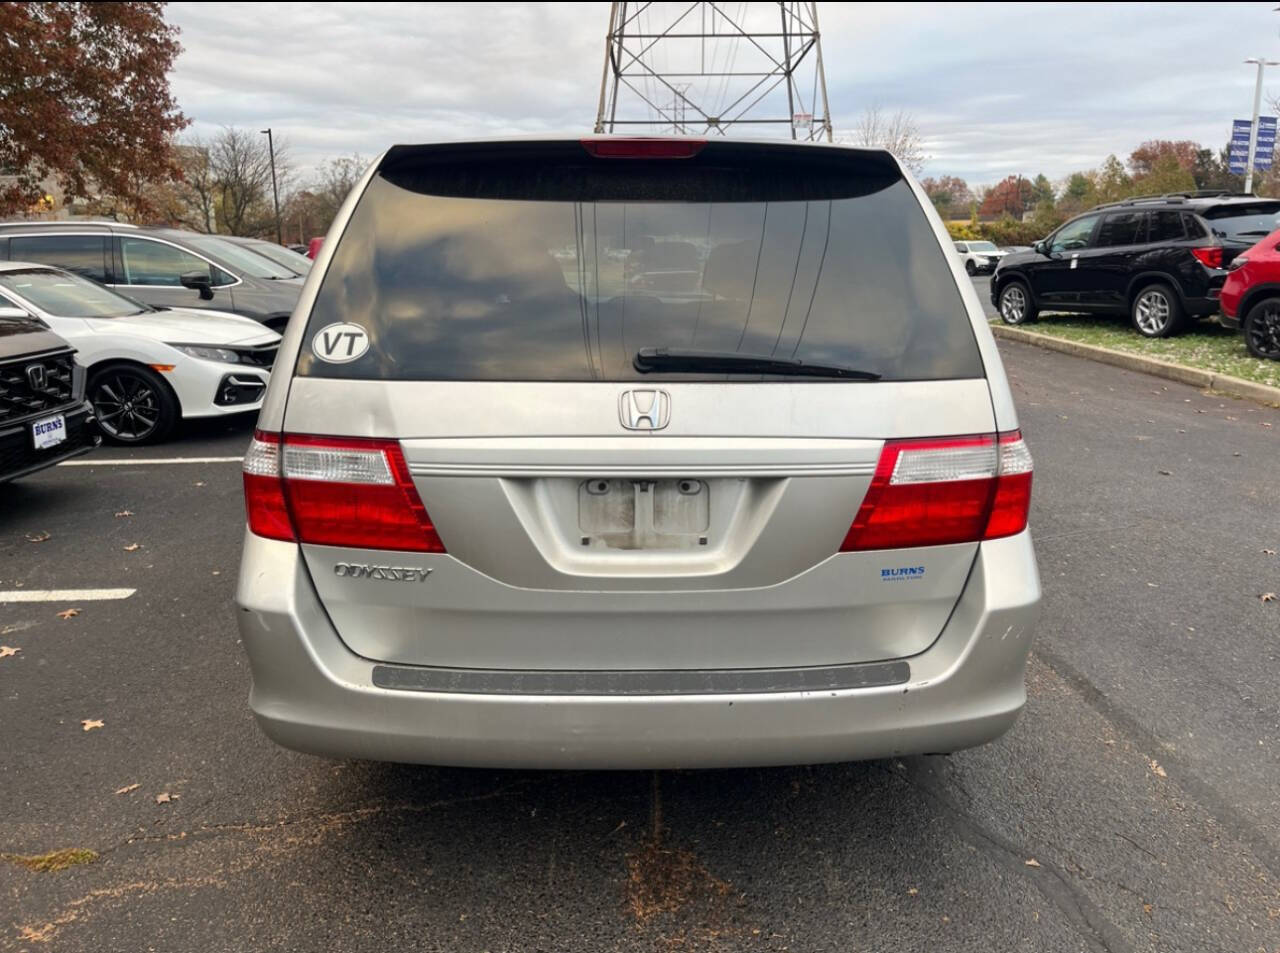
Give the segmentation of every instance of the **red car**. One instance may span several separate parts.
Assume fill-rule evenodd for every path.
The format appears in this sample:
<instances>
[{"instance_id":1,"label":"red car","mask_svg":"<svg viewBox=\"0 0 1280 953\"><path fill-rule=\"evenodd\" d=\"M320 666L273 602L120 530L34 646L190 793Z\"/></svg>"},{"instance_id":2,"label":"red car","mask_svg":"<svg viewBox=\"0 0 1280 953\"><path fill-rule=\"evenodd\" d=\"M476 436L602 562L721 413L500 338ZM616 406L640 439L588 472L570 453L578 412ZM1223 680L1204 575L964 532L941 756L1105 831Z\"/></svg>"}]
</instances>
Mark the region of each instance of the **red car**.
<instances>
[{"instance_id":1,"label":"red car","mask_svg":"<svg viewBox=\"0 0 1280 953\"><path fill-rule=\"evenodd\" d=\"M1242 328L1248 350L1256 357L1280 361L1280 230L1276 230L1234 259L1221 291L1221 323L1228 328Z\"/></svg>"},{"instance_id":2,"label":"red car","mask_svg":"<svg viewBox=\"0 0 1280 953\"><path fill-rule=\"evenodd\" d=\"M310 240L306 254L307 257L314 260L317 256L324 242L324 237L314 237Z\"/></svg>"}]
</instances>

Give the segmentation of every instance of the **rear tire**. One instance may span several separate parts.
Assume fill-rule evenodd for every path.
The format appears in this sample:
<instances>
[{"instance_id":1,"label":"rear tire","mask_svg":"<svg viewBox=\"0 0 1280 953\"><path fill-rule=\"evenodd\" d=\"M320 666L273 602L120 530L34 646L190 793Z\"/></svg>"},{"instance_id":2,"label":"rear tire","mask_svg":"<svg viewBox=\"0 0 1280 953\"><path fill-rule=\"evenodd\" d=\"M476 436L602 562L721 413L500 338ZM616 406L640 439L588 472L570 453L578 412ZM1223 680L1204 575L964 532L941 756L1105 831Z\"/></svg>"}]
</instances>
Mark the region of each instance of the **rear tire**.
<instances>
[{"instance_id":1,"label":"rear tire","mask_svg":"<svg viewBox=\"0 0 1280 953\"><path fill-rule=\"evenodd\" d=\"M1025 324L1037 319L1038 309L1033 300L1028 286L1020 280L1015 279L1010 281L1001 289L998 299L998 309L1001 319L1005 324L1015 326Z\"/></svg>"},{"instance_id":2,"label":"rear tire","mask_svg":"<svg viewBox=\"0 0 1280 953\"><path fill-rule=\"evenodd\" d=\"M1176 293L1167 285L1162 283L1153 283L1141 288L1134 297L1131 307L1131 322L1138 333L1149 338L1163 338L1171 336L1182 330L1187 318Z\"/></svg>"},{"instance_id":3,"label":"rear tire","mask_svg":"<svg viewBox=\"0 0 1280 953\"><path fill-rule=\"evenodd\" d=\"M1254 357L1272 360L1280 360L1280 297L1271 297L1260 301L1251 308L1246 316L1242 326L1247 349Z\"/></svg>"},{"instance_id":4,"label":"rear tire","mask_svg":"<svg viewBox=\"0 0 1280 953\"><path fill-rule=\"evenodd\" d=\"M972 260L967 260L965 263L965 268L966 272L970 277L974 277L976 274L976 266Z\"/></svg>"},{"instance_id":5,"label":"rear tire","mask_svg":"<svg viewBox=\"0 0 1280 953\"><path fill-rule=\"evenodd\" d=\"M115 443L131 445L159 442L169 435L181 417L181 408L169 385L155 372L143 366L123 362L108 364L95 370L90 377L86 390L89 399L93 406L104 436Z\"/></svg>"}]
</instances>

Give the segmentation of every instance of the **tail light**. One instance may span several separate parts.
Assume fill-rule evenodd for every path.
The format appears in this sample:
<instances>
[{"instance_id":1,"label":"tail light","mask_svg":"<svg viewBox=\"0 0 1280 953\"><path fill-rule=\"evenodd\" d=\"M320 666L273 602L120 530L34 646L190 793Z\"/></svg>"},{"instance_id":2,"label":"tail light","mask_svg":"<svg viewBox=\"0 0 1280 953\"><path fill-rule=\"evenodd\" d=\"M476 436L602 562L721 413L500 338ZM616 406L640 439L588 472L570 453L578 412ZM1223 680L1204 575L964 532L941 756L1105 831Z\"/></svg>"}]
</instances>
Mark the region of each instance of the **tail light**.
<instances>
[{"instance_id":1,"label":"tail light","mask_svg":"<svg viewBox=\"0 0 1280 953\"><path fill-rule=\"evenodd\" d=\"M1201 263L1207 267L1216 268L1221 268L1223 265L1223 250L1221 246L1211 246L1191 249L1193 256Z\"/></svg>"},{"instance_id":2,"label":"tail light","mask_svg":"<svg viewBox=\"0 0 1280 953\"><path fill-rule=\"evenodd\" d=\"M422 552L446 551L419 497L398 441L265 433L256 432L244 462L244 484L249 528L255 534L269 538L332 546Z\"/></svg>"},{"instance_id":3,"label":"tail light","mask_svg":"<svg viewBox=\"0 0 1280 953\"><path fill-rule=\"evenodd\" d=\"M1019 430L1002 434L922 440L892 440L885 443L870 486L859 511L842 544L841 551L906 548L985 540L1015 535L1026 528L1032 477L1032 460Z\"/></svg>"},{"instance_id":4,"label":"tail light","mask_svg":"<svg viewBox=\"0 0 1280 953\"><path fill-rule=\"evenodd\" d=\"M597 158L646 159L673 158L690 158L697 155L706 145L706 140L695 139L630 138L621 137L617 138L584 139L580 140L583 147L591 155Z\"/></svg>"}]
</instances>

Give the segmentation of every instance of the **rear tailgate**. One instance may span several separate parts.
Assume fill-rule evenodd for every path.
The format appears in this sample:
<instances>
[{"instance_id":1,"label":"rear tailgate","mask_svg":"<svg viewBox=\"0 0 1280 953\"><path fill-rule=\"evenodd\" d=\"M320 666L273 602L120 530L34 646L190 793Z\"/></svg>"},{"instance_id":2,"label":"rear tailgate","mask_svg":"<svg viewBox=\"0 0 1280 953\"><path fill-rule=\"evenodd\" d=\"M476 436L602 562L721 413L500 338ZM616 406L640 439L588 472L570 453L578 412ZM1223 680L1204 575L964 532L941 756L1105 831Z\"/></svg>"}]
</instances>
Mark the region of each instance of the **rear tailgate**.
<instances>
[{"instance_id":1,"label":"rear tailgate","mask_svg":"<svg viewBox=\"0 0 1280 953\"><path fill-rule=\"evenodd\" d=\"M976 536L944 545L839 552L869 488L886 439L988 434L995 429L991 399L967 313L936 235L893 161L880 153L712 142L694 158L662 161L593 158L572 142L391 150L339 239L310 316L285 414L285 433L388 438L400 444L407 474L447 552L407 552L382 545L376 529L302 547L318 593L346 645L367 658L430 666L561 670L799 667L899 658L923 651L940 633L963 587L977 549ZM647 347L765 356L865 372L874 382L780 373L641 372L632 358Z\"/></svg>"}]
</instances>

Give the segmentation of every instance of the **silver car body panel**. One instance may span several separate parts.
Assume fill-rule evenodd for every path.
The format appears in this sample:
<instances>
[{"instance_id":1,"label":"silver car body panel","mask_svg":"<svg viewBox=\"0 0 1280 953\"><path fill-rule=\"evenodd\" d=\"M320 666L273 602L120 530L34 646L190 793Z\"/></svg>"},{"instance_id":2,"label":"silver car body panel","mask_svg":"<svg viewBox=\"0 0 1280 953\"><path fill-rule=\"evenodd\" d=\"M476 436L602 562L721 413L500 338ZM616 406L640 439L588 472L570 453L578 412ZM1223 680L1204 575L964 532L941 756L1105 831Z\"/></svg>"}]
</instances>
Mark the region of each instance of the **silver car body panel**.
<instances>
[{"instance_id":1,"label":"silver car body panel","mask_svg":"<svg viewBox=\"0 0 1280 953\"><path fill-rule=\"evenodd\" d=\"M724 694L630 695L570 695L434 692L382 688L374 684L375 663L352 652L334 630L297 546L247 534L237 597L239 627L254 675L250 704L260 726L272 739L288 748L328 756L482 767L596 769L686 768L811 763L951 751L992 741L1011 726L1025 703L1024 669L1041 590L1028 532L981 544L963 596L941 634L928 649L907 660L911 672L906 684L866 688Z\"/></svg>"}]
</instances>

